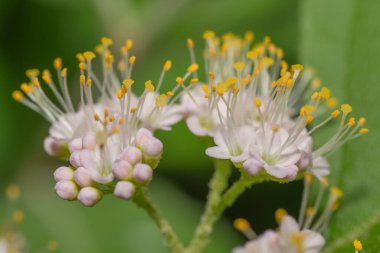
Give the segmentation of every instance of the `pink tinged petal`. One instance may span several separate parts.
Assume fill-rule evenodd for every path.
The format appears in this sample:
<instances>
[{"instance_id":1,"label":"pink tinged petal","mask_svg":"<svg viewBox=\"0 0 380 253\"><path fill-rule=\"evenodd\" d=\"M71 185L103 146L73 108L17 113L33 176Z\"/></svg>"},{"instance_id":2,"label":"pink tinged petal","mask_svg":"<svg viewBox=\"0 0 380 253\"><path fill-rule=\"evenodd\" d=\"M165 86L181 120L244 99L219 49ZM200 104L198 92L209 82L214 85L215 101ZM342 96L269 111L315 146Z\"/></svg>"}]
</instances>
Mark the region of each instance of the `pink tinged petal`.
<instances>
[{"instance_id":1,"label":"pink tinged petal","mask_svg":"<svg viewBox=\"0 0 380 253\"><path fill-rule=\"evenodd\" d=\"M319 180L322 180L322 177L326 176L330 174L330 166L326 159L322 157L318 157L313 160L313 166L310 170L312 174L316 176Z\"/></svg>"},{"instance_id":2,"label":"pink tinged petal","mask_svg":"<svg viewBox=\"0 0 380 253\"><path fill-rule=\"evenodd\" d=\"M103 194L97 189L93 187L83 187L79 192L78 196L78 200L85 206L89 207L93 206L101 200Z\"/></svg>"},{"instance_id":3,"label":"pink tinged petal","mask_svg":"<svg viewBox=\"0 0 380 253\"><path fill-rule=\"evenodd\" d=\"M121 154L121 159L122 159L128 162L133 165L134 164L141 162L142 158L142 152L137 148L133 146L129 146L123 150Z\"/></svg>"},{"instance_id":4,"label":"pink tinged petal","mask_svg":"<svg viewBox=\"0 0 380 253\"><path fill-rule=\"evenodd\" d=\"M152 178L153 171L152 169L149 165L145 164L137 164L134 168L133 173L132 175L134 180L140 183L145 183L149 182Z\"/></svg>"},{"instance_id":5,"label":"pink tinged petal","mask_svg":"<svg viewBox=\"0 0 380 253\"><path fill-rule=\"evenodd\" d=\"M253 158L246 160L243 164L243 169L249 174L253 176L258 174L262 169L263 167L263 163Z\"/></svg>"},{"instance_id":6,"label":"pink tinged petal","mask_svg":"<svg viewBox=\"0 0 380 253\"><path fill-rule=\"evenodd\" d=\"M305 251L306 252L320 252L324 246L325 245L325 241L324 237L320 234L316 232L309 230L305 230L301 232L304 234L305 234L305 238L303 244Z\"/></svg>"},{"instance_id":7,"label":"pink tinged petal","mask_svg":"<svg viewBox=\"0 0 380 253\"><path fill-rule=\"evenodd\" d=\"M298 162L297 161L297 165L300 169L304 169L309 167L311 163L311 155L310 153L302 152L301 151L301 156Z\"/></svg>"},{"instance_id":8,"label":"pink tinged petal","mask_svg":"<svg viewBox=\"0 0 380 253\"><path fill-rule=\"evenodd\" d=\"M79 167L74 173L74 179L77 184L81 187L91 186L93 182L91 178L91 174L89 170L83 167Z\"/></svg>"},{"instance_id":9,"label":"pink tinged petal","mask_svg":"<svg viewBox=\"0 0 380 253\"><path fill-rule=\"evenodd\" d=\"M135 141L138 146L142 146L146 140L151 139L153 136L152 132L145 128L142 128L138 130L136 134L136 138Z\"/></svg>"},{"instance_id":10,"label":"pink tinged petal","mask_svg":"<svg viewBox=\"0 0 380 253\"><path fill-rule=\"evenodd\" d=\"M81 166L82 166L88 169L95 169L97 166L95 154L93 151L89 150L83 150L81 151L80 152L80 160Z\"/></svg>"},{"instance_id":11,"label":"pink tinged petal","mask_svg":"<svg viewBox=\"0 0 380 253\"><path fill-rule=\"evenodd\" d=\"M143 154L149 157L157 157L161 155L163 151L163 145L161 141L156 138L152 137L144 142L142 145Z\"/></svg>"},{"instance_id":12,"label":"pink tinged petal","mask_svg":"<svg viewBox=\"0 0 380 253\"><path fill-rule=\"evenodd\" d=\"M299 226L295 219L292 217L288 215L284 217L283 218L280 225L280 232L286 234L299 232Z\"/></svg>"},{"instance_id":13,"label":"pink tinged petal","mask_svg":"<svg viewBox=\"0 0 380 253\"><path fill-rule=\"evenodd\" d=\"M78 151L82 149L83 148L82 144L82 140L81 138L77 138L73 140L69 143L69 149L70 153L73 153L74 151Z\"/></svg>"},{"instance_id":14,"label":"pink tinged petal","mask_svg":"<svg viewBox=\"0 0 380 253\"><path fill-rule=\"evenodd\" d=\"M62 166L55 170L54 174L54 178L56 182L63 180L72 180L74 175L74 170L72 168L68 167L66 167Z\"/></svg>"},{"instance_id":15,"label":"pink tinged petal","mask_svg":"<svg viewBox=\"0 0 380 253\"><path fill-rule=\"evenodd\" d=\"M131 182L123 181L119 181L116 185L114 191L114 195L122 199L128 200L128 199L132 198L133 195L135 191L135 187Z\"/></svg>"},{"instance_id":16,"label":"pink tinged petal","mask_svg":"<svg viewBox=\"0 0 380 253\"><path fill-rule=\"evenodd\" d=\"M78 168L82 166L82 162L80 161L82 161L81 156L82 151L73 151L75 152L71 153L69 160L71 165L75 167L76 168Z\"/></svg>"},{"instance_id":17,"label":"pink tinged petal","mask_svg":"<svg viewBox=\"0 0 380 253\"><path fill-rule=\"evenodd\" d=\"M264 167L268 174L274 177L281 179L285 178L287 176L287 172L285 167L283 166L276 166L278 165L271 166L267 164L265 164Z\"/></svg>"},{"instance_id":18,"label":"pink tinged petal","mask_svg":"<svg viewBox=\"0 0 380 253\"><path fill-rule=\"evenodd\" d=\"M67 180L64 180L57 182L55 186L55 190L58 196L63 199L66 200L74 200L77 198L78 194L78 188L76 184L72 181Z\"/></svg>"},{"instance_id":19,"label":"pink tinged petal","mask_svg":"<svg viewBox=\"0 0 380 253\"><path fill-rule=\"evenodd\" d=\"M191 116L186 119L186 123L189 129L194 135L199 136L206 136L210 130L202 127L200 124L199 119L197 116Z\"/></svg>"},{"instance_id":20,"label":"pink tinged petal","mask_svg":"<svg viewBox=\"0 0 380 253\"><path fill-rule=\"evenodd\" d=\"M102 184L106 184L112 182L114 178L114 175L111 173L104 175L100 174L99 171L92 169L91 170L91 176L92 180L98 183Z\"/></svg>"},{"instance_id":21,"label":"pink tinged petal","mask_svg":"<svg viewBox=\"0 0 380 253\"><path fill-rule=\"evenodd\" d=\"M115 177L116 178L122 180L127 179L131 176L132 170L132 165L126 161L124 160L118 160L114 162L112 166L112 172Z\"/></svg>"},{"instance_id":22,"label":"pink tinged petal","mask_svg":"<svg viewBox=\"0 0 380 253\"><path fill-rule=\"evenodd\" d=\"M231 156L231 161L234 163L239 163L243 162L249 158L249 152L247 148L243 151L243 153L237 156Z\"/></svg>"},{"instance_id":23,"label":"pink tinged petal","mask_svg":"<svg viewBox=\"0 0 380 253\"><path fill-rule=\"evenodd\" d=\"M62 147L64 144L64 142L62 141L56 140L51 137L48 137L44 139L44 149L47 154L54 157L59 155L61 151Z\"/></svg>"},{"instance_id":24,"label":"pink tinged petal","mask_svg":"<svg viewBox=\"0 0 380 253\"><path fill-rule=\"evenodd\" d=\"M96 135L93 133L89 133L85 135L84 134L83 141L83 148L86 149L93 150L97 145L96 139Z\"/></svg>"},{"instance_id":25,"label":"pink tinged petal","mask_svg":"<svg viewBox=\"0 0 380 253\"><path fill-rule=\"evenodd\" d=\"M294 180L295 179L297 175L299 170L297 166L296 165L292 165L290 166L286 166L285 169L287 173L286 179L290 180Z\"/></svg>"},{"instance_id":26,"label":"pink tinged petal","mask_svg":"<svg viewBox=\"0 0 380 253\"><path fill-rule=\"evenodd\" d=\"M230 154L229 154L228 150L225 149L217 146L213 147L211 147L206 149L206 154L211 157L221 159L228 159L230 158Z\"/></svg>"}]
</instances>

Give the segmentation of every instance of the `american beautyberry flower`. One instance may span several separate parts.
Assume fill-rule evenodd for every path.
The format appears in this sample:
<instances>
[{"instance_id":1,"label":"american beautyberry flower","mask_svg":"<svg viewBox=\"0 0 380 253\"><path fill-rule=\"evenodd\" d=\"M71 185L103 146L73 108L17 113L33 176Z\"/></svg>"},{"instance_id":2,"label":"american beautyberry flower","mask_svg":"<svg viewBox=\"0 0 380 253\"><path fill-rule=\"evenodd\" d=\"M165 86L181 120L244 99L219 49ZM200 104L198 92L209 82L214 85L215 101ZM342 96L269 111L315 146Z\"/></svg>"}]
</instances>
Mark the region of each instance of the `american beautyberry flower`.
<instances>
[{"instance_id":1,"label":"american beautyberry flower","mask_svg":"<svg viewBox=\"0 0 380 253\"><path fill-rule=\"evenodd\" d=\"M242 38L229 33L220 38L208 30L204 35L206 46L204 50L204 64L208 73L206 80L199 80L196 70L192 74L194 80L182 96L182 108L189 129L197 136L211 136L216 146L207 148L206 154L214 158L231 160L235 165L251 175L266 175L275 180L293 181L300 173L308 170L320 179L329 173L329 167L325 158L346 142L368 132L364 127L365 119L361 118L357 121L347 115L353 110L349 104L342 104L340 108L328 112L337 105L337 99L331 96L330 90L326 87L321 87L318 79L313 80L310 71L303 71L303 66L298 64L289 66L283 58L283 51L266 37L263 42L251 47L254 36L250 31ZM329 122L341 117L337 131L326 143L318 147L314 146L312 134ZM197 66L194 54L194 42L189 38L188 45L193 66Z\"/></svg>"}]
</instances>

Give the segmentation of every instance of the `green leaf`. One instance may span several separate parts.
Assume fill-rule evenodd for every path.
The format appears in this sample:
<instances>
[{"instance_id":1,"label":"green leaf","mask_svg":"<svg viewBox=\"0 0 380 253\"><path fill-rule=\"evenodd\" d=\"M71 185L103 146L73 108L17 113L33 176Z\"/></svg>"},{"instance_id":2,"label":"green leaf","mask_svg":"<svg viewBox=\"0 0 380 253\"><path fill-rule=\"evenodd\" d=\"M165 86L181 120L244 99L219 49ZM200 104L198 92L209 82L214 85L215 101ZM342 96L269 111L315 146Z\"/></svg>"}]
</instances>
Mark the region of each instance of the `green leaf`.
<instances>
[{"instance_id":1,"label":"green leaf","mask_svg":"<svg viewBox=\"0 0 380 253\"><path fill-rule=\"evenodd\" d=\"M21 208L25 210L26 216L21 228L29 243L32 251L36 251L52 239L56 240L59 244L60 252L98 253L103 252L128 252L141 253L150 252L165 253L169 251L163 246L163 241L158 229L142 208L140 209L130 201L123 201L111 195L105 196L101 202L92 208L86 208L78 202L70 202L59 199L54 192L54 184L50 168L57 165L43 164L35 160L31 160L22 172L17 180L23 191ZM163 179L157 170L155 176L149 188L155 201L160 208L163 215L170 221L184 243L187 244L190 240L203 208L201 204L180 191L180 189ZM224 252L241 243L239 234L233 230L230 221L222 219L216 230L211 244L207 252L214 253Z\"/></svg>"},{"instance_id":2,"label":"green leaf","mask_svg":"<svg viewBox=\"0 0 380 253\"><path fill-rule=\"evenodd\" d=\"M353 0L344 0L334 1L322 0L318 1L308 0L303 3L301 10L301 58L303 63L314 67L324 83L332 87L335 92L342 98L342 102L348 102L352 104L355 116L365 115L368 120L368 128L373 131L368 135L352 142L342 148L338 155L334 156L331 182L343 188L346 194L342 201L341 208L333 218L329 228L327 252L349 252L353 250L352 242L355 238L363 241L364 252L379 252L380 208L379 194L380 168L378 160L380 153L378 142L380 135L376 128L380 122L380 115L378 111L378 103L380 88L378 81L378 73L380 65L380 17L378 13L380 2L368 0L359 1Z\"/></svg>"}]
</instances>

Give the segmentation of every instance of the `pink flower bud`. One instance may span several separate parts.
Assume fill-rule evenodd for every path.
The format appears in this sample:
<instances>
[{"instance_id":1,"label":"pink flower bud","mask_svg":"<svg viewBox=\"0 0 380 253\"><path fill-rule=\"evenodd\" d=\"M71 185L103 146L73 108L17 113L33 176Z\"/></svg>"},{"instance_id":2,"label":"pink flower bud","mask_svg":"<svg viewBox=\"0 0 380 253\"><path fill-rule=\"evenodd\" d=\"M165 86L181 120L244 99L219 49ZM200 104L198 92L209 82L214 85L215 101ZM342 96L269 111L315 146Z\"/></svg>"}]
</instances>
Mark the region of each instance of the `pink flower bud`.
<instances>
[{"instance_id":1,"label":"pink flower bud","mask_svg":"<svg viewBox=\"0 0 380 253\"><path fill-rule=\"evenodd\" d=\"M263 168L263 164L257 160L252 158L247 160L243 163L243 169L249 174L253 176L258 174L261 170Z\"/></svg>"},{"instance_id":2,"label":"pink flower bud","mask_svg":"<svg viewBox=\"0 0 380 253\"><path fill-rule=\"evenodd\" d=\"M61 152L62 148L62 147L64 144L64 142L56 140L55 139L51 137L48 137L44 139L44 149L47 154L54 157L59 156Z\"/></svg>"},{"instance_id":3,"label":"pink flower bud","mask_svg":"<svg viewBox=\"0 0 380 253\"><path fill-rule=\"evenodd\" d=\"M311 153L301 152L301 156L299 161L297 162L297 166L301 169L303 169L308 168L311 164Z\"/></svg>"},{"instance_id":4,"label":"pink flower bud","mask_svg":"<svg viewBox=\"0 0 380 253\"><path fill-rule=\"evenodd\" d=\"M142 158L142 154L140 150L137 148L133 146L128 146L123 150L121 155L121 159L128 161L129 163L133 165L137 163L141 162Z\"/></svg>"},{"instance_id":5,"label":"pink flower bud","mask_svg":"<svg viewBox=\"0 0 380 253\"><path fill-rule=\"evenodd\" d=\"M135 191L135 187L131 182L123 181L119 181L116 185L114 191L114 195L122 199L126 199L126 200L130 199L133 195Z\"/></svg>"},{"instance_id":6,"label":"pink flower bud","mask_svg":"<svg viewBox=\"0 0 380 253\"><path fill-rule=\"evenodd\" d=\"M145 141L152 138L153 136L153 134L149 130L145 128L142 128L138 130L136 134L136 137L135 141L138 146L142 146Z\"/></svg>"},{"instance_id":7,"label":"pink flower bud","mask_svg":"<svg viewBox=\"0 0 380 253\"><path fill-rule=\"evenodd\" d=\"M54 174L54 178L56 182L63 180L71 180L73 179L74 171L72 168L63 166L55 170Z\"/></svg>"},{"instance_id":8,"label":"pink flower bud","mask_svg":"<svg viewBox=\"0 0 380 253\"><path fill-rule=\"evenodd\" d=\"M145 183L149 182L152 178L153 171L151 167L149 165L140 163L140 164L135 165L133 172L133 179L140 183Z\"/></svg>"},{"instance_id":9,"label":"pink flower bud","mask_svg":"<svg viewBox=\"0 0 380 253\"><path fill-rule=\"evenodd\" d=\"M80 138L75 138L77 139L73 139L69 144L69 149L70 153L73 153L74 151L78 151L82 149L82 139Z\"/></svg>"},{"instance_id":10,"label":"pink flower bud","mask_svg":"<svg viewBox=\"0 0 380 253\"><path fill-rule=\"evenodd\" d=\"M79 167L74 173L74 179L77 184L81 187L83 187L90 186L93 182L91 176L91 174L89 170L83 167Z\"/></svg>"},{"instance_id":11,"label":"pink flower bud","mask_svg":"<svg viewBox=\"0 0 380 253\"><path fill-rule=\"evenodd\" d=\"M75 151L70 155L70 159L69 160L71 165L72 165L76 168L81 167L81 151Z\"/></svg>"},{"instance_id":12,"label":"pink flower bud","mask_svg":"<svg viewBox=\"0 0 380 253\"><path fill-rule=\"evenodd\" d=\"M112 166L112 172L115 177L122 180L127 179L131 176L132 171L132 167L131 164L124 160L118 160L114 162Z\"/></svg>"},{"instance_id":13,"label":"pink flower bud","mask_svg":"<svg viewBox=\"0 0 380 253\"><path fill-rule=\"evenodd\" d=\"M84 205L88 207L90 207L94 205L100 201L102 197L103 194L97 189L93 187L83 187L79 192L78 196L78 200Z\"/></svg>"},{"instance_id":14,"label":"pink flower bud","mask_svg":"<svg viewBox=\"0 0 380 253\"><path fill-rule=\"evenodd\" d=\"M153 137L145 141L142 145L142 149L145 155L149 157L157 157L161 155L163 151L163 145L161 141L156 138Z\"/></svg>"},{"instance_id":15,"label":"pink flower bud","mask_svg":"<svg viewBox=\"0 0 380 253\"><path fill-rule=\"evenodd\" d=\"M96 135L93 133L89 133L85 135L84 136L82 142L83 140L83 148L93 150L96 146L97 144L96 139Z\"/></svg>"},{"instance_id":16,"label":"pink flower bud","mask_svg":"<svg viewBox=\"0 0 380 253\"><path fill-rule=\"evenodd\" d=\"M78 188L76 184L72 181L66 180L60 180L62 181L57 182L55 186L55 190L59 197L66 200L74 200L77 198L78 194Z\"/></svg>"}]
</instances>

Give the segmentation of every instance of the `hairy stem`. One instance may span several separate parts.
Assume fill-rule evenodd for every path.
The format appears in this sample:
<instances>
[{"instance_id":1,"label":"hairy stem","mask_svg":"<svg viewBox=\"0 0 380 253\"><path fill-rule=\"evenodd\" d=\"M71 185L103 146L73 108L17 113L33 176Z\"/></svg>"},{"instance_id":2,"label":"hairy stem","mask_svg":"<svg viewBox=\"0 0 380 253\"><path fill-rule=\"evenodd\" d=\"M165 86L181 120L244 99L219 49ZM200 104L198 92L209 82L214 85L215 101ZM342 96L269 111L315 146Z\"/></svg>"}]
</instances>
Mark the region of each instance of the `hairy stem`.
<instances>
[{"instance_id":1,"label":"hairy stem","mask_svg":"<svg viewBox=\"0 0 380 253\"><path fill-rule=\"evenodd\" d=\"M140 207L144 209L157 225L159 228L161 233L164 237L165 244L172 253L184 253L184 248L177 235L167 220L161 216L155 205L149 196L146 188L142 188L137 190L133 199L136 204Z\"/></svg>"}]
</instances>

